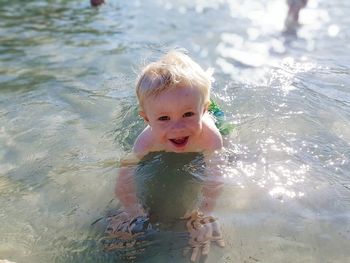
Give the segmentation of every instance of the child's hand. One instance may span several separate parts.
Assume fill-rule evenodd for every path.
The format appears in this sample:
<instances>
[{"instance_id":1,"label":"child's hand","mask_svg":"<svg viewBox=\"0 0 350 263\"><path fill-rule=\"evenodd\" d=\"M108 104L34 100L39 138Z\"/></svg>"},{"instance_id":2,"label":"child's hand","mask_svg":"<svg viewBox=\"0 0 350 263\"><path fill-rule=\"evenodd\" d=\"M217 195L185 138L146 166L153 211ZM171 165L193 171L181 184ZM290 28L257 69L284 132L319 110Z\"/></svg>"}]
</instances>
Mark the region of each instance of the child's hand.
<instances>
[{"instance_id":1,"label":"child's hand","mask_svg":"<svg viewBox=\"0 0 350 263\"><path fill-rule=\"evenodd\" d=\"M138 206L130 207L127 209L121 209L117 211L113 214L107 217L108 225L105 232L110 235L116 237L127 238L131 238L140 234L147 230L150 225L147 215L141 206L137 205Z\"/></svg>"},{"instance_id":2,"label":"child's hand","mask_svg":"<svg viewBox=\"0 0 350 263\"><path fill-rule=\"evenodd\" d=\"M222 236L219 223L217 219L211 216L205 216L200 211L195 211L186 214L182 219L187 219L186 227L190 235L189 243L189 247L185 248L184 255L185 255L192 249L191 261L194 262L197 258L200 253L203 256L207 256L209 253L211 242L214 241L221 247L225 247L225 243Z\"/></svg>"},{"instance_id":3,"label":"child's hand","mask_svg":"<svg viewBox=\"0 0 350 263\"><path fill-rule=\"evenodd\" d=\"M104 249L107 251L126 248L133 247L141 236L145 235L148 231L152 229L152 225L150 224L149 220L145 214L136 216L120 210L115 214L107 217L108 225L105 232L108 236L103 239Z\"/></svg>"}]
</instances>

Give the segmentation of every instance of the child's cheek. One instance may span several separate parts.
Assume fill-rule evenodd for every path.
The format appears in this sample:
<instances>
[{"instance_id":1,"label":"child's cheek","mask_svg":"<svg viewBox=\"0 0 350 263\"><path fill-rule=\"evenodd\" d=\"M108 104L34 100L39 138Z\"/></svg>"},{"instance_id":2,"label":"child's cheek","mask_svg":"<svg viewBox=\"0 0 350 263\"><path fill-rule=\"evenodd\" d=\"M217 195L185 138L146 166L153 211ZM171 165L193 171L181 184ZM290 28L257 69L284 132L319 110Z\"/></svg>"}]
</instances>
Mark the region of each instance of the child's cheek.
<instances>
[{"instance_id":1,"label":"child's cheek","mask_svg":"<svg viewBox=\"0 0 350 263\"><path fill-rule=\"evenodd\" d=\"M202 128L202 122L201 118L195 118L197 119L188 120L187 123L187 127L192 127L190 128L195 129L197 130Z\"/></svg>"},{"instance_id":2,"label":"child's cheek","mask_svg":"<svg viewBox=\"0 0 350 263\"><path fill-rule=\"evenodd\" d=\"M162 123L158 123L156 127L157 131L161 133L161 132L165 132L169 127L169 123L167 122L160 122Z\"/></svg>"}]
</instances>

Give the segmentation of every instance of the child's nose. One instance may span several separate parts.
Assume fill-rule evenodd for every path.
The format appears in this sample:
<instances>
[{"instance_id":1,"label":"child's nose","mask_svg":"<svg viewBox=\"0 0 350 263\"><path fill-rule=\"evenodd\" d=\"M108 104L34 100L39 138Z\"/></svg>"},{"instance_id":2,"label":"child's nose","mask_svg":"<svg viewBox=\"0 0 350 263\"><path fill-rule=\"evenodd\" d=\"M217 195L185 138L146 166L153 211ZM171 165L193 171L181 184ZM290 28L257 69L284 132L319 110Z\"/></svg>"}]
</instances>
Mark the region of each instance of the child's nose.
<instances>
[{"instance_id":1,"label":"child's nose","mask_svg":"<svg viewBox=\"0 0 350 263\"><path fill-rule=\"evenodd\" d=\"M185 129L185 126L183 122L181 121L175 121L172 126L172 129L177 131L181 131Z\"/></svg>"}]
</instances>

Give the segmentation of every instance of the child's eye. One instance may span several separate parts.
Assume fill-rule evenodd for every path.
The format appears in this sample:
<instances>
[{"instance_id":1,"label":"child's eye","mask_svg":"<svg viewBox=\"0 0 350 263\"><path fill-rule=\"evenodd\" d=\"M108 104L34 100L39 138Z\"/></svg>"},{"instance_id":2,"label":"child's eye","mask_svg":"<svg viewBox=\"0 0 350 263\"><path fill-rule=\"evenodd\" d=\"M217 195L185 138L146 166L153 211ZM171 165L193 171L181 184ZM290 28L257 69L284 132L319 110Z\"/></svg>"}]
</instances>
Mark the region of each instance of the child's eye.
<instances>
[{"instance_id":1,"label":"child's eye","mask_svg":"<svg viewBox=\"0 0 350 263\"><path fill-rule=\"evenodd\" d=\"M166 121L170 120L170 117L168 116L162 116L157 119L161 121Z\"/></svg>"},{"instance_id":2,"label":"child's eye","mask_svg":"<svg viewBox=\"0 0 350 263\"><path fill-rule=\"evenodd\" d=\"M185 117L190 117L194 115L194 113L192 112L187 112L182 116Z\"/></svg>"}]
</instances>

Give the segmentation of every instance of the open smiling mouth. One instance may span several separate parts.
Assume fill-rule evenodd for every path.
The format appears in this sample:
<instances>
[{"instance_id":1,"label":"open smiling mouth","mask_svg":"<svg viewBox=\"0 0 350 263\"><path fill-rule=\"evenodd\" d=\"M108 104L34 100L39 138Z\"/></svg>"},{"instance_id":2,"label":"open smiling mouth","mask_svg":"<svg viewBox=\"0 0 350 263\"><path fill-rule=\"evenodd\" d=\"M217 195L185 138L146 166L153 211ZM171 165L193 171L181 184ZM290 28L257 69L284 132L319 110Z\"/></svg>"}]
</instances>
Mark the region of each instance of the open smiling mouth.
<instances>
[{"instance_id":1,"label":"open smiling mouth","mask_svg":"<svg viewBox=\"0 0 350 263\"><path fill-rule=\"evenodd\" d=\"M185 137L173 139L170 139L170 140L176 148L177 147L183 147L187 144L189 137L189 136Z\"/></svg>"}]
</instances>

